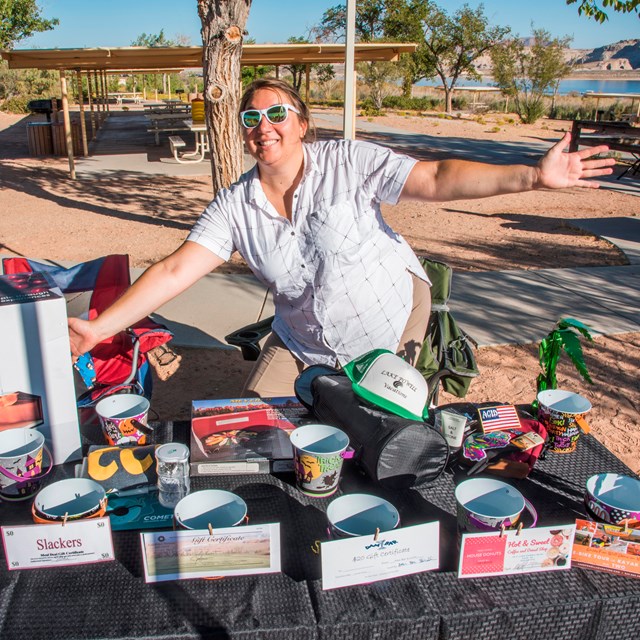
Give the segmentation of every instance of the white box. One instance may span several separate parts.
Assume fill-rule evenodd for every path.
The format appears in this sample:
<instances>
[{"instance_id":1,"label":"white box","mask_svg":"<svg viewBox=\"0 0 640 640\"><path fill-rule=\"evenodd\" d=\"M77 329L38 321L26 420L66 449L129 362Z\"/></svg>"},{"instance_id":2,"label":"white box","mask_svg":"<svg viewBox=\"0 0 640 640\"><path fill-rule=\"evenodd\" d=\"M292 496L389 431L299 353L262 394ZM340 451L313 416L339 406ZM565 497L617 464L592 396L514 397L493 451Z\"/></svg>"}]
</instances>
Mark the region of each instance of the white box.
<instances>
[{"instance_id":1,"label":"white box","mask_svg":"<svg viewBox=\"0 0 640 640\"><path fill-rule=\"evenodd\" d=\"M82 459L81 444L67 322L66 301L60 290L49 282L42 273L0 275L0 394L19 392L41 396L43 423L36 427L45 437L55 464Z\"/></svg>"}]
</instances>

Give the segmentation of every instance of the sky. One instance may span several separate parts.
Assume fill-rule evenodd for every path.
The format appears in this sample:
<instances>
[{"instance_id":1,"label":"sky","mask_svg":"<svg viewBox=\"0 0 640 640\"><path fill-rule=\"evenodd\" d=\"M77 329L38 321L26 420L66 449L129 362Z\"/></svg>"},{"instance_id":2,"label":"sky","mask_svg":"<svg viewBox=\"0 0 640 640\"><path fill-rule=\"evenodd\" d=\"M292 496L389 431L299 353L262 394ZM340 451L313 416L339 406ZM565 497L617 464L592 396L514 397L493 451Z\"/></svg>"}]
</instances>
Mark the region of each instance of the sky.
<instances>
[{"instance_id":1,"label":"sky","mask_svg":"<svg viewBox=\"0 0 640 640\"><path fill-rule=\"evenodd\" d=\"M17 43L16 49L37 48L115 47L128 46L142 33L157 34L163 29L166 37L172 39L179 35L186 36L193 45L201 43L200 26L196 0L46 0L37 0L45 18L59 18L60 24L51 31L38 34ZM574 48L594 48L626 39L640 38L640 20L636 14L618 14L609 10L609 20L602 25L577 13L577 4L567 6L564 0L483 0L485 13L493 25L509 26L519 36L531 35L532 27L545 29L555 36L572 36ZM282 43L292 36L307 36L309 29L320 22L323 12L345 0L253 0L246 28L256 43ZM464 4L465 0L436 0L437 4L448 12L453 13ZM479 3L474 0L465 1L475 8Z\"/></svg>"}]
</instances>

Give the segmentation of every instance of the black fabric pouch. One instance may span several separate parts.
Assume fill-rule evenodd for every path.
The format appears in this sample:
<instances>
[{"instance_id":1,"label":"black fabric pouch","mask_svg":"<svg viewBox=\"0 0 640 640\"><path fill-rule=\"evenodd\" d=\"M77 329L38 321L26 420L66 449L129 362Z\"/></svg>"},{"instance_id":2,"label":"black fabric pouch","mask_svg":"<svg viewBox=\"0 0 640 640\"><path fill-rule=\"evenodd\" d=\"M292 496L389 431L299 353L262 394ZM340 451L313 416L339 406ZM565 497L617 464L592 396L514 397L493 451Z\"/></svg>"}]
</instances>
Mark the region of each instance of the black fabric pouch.
<instances>
[{"instance_id":1,"label":"black fabric pouch","mask_svg":"<svg viewBox=\"0 0 640 640\"><path fill-rule=\"evenodd\" d=\"M436 479L443 471L447 464L449 456L449 446L443 436L426 423L406 419L383 411L361 399L353 392L350 379L345 374L318 375L310 381L311 395L313 399L312 410L319 421L342 429L349 437L350 445L355 451L354 459L361 469L371 478L387 488L400 489L424 485Z\"/></svg>"}]
</instances>

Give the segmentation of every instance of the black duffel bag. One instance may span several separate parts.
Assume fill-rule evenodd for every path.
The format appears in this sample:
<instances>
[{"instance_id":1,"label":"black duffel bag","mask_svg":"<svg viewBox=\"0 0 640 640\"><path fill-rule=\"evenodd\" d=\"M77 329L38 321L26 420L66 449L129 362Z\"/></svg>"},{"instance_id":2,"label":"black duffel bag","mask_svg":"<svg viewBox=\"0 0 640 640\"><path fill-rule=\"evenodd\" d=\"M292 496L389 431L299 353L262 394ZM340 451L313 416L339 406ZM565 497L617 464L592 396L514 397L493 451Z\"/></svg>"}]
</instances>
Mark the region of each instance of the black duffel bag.
<instances>
[{"instance_id":1,"label":"black duffel bag","mask_svg":"<svg viewBox=\"0 0 640 640\"><path fill-rule=\"evenodd\" d=\"M426 423L408 419L382 411L355 394L350 379L343 373L312 375L308 369L301 377L308 388L301 390L301 384L296 383L296 393L302 402L308 404L319 421L342 429L349 437L350 445L355 451L354 459L367 476L388 488L399 489L421 486L436 479L446 467L449 455L449 446L442 435Z\"/></svg>"}]
</instances>

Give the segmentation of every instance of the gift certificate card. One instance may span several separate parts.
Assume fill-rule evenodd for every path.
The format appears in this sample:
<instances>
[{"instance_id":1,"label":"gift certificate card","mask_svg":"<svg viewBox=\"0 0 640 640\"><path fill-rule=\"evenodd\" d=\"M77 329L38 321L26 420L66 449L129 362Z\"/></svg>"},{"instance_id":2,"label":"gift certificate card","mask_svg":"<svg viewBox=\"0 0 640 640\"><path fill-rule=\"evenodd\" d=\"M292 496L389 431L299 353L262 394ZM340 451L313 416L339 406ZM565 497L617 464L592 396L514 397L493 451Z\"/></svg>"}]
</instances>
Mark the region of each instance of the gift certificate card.
<instances>
[{"instance_id":1,"label":"gift certificate card","mask_svg":"<svg viewBox=\"0 0 640 640\"><path fill-rule=\"evenodd\" d=\"M114 556L109 517L71 521L44 525L40 524L11 527L1 527L2 536L7 564L9 570L65 566L110 561L114 560Z\"/></svg>"},{"instance_id":2,"label":"gift certificate card","mask_svg":"<svg viewBox=\"0 0 640 640\"><path fill-rule=\"evenodd\" d=\"M572 552L573 565L631 577L640 578L640 529L628 528L585 520L577 520Z\"/></svg>"},{"instance_id":3,"label":"gift certificate card","mask_svg":"<svg viewBox=\"0 0 640 640\"><path fill-rule=\"evenodd\" d=\"M246 575L279 572L281 567L280 556L280 536L279 523L271 524L243 526L216 529L211 532L204 530L189 530L167 531L141 534L141 540L146 582L153 582L197 578Z\"/></svg>"},{"instance_id":4,"label":"gift certificate card","mask_svg":"<svg viewBox=\"0 0 640 640\"><path fill-rule=\"evenodd\" d=\"M464 578L569 569L571 565L571 550L575 528L575 524L550 527L544 527L498 532L463 534L461 544L458 577Z\"/></svg>"},{"instance_id":5,"label":"gift certificate card","mask_svg":"<svg viewBox=\"0 0 640 640\"><path fill-rule=\"evenodd\" d=\"M353 537L321 543L322 575L323 590L373 582L439 568L439 522L432 522L380 533L375 541L373 535Z\"/></svg>"}]
</instances>

